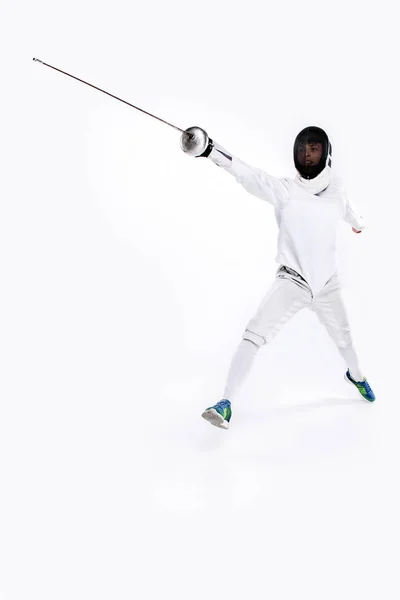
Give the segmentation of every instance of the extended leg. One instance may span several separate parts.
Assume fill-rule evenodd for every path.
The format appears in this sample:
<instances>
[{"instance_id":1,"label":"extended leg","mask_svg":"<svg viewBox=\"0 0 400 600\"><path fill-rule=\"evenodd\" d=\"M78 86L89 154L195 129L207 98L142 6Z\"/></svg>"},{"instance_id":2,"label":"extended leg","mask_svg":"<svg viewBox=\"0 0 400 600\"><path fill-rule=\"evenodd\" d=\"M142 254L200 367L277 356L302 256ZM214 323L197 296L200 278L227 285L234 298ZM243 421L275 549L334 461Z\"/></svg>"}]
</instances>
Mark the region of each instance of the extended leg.
<instances>
[{"instance_id":1,"label":"extended leg","mask_svg":"<svg viewBox=\"0 0 400 600\"><path fill-rule=\"evenodd\" d=\"M232 402L249 372L260 347L272 341L273 339L288 321L300 310L311 302L311 294L305 288L298 285L289 275L287 278L277 278L259 306L254 317L249 322L243 334L243 338L233 358L229 372L224 397Z\"/></svg>"},{"instance_id":2,"label":"extended leg","mask_svg":"<svg viewBox=\"0 0 400 600\"><path fill-rule=\"evenodd\" d=\"M322 324L325 326L329 334L337 347L349 370L354 380L359 381L364 379L359 363L352 339L348 316L344 304L341 293L339 280L336 274L316 298L310 307L317 315Z\"/></svg>"},{"instance_id":3,"label":"extended leg","mask_svg":"<svg viewBox=\"0 0 400 600\"><path fill-rule=\"evenodd\" d=\"M260 305L255 316L248 324L241 341L232 359L222 401L204 411L203 417L215 425L227 429L231 414L231 404L238 396L240 389L251 369L260 347L271 341L288 321L300 310L311 302L311 292L296 283L290 276L286 278L277 278Z\"/></svg>"}]
</instances>

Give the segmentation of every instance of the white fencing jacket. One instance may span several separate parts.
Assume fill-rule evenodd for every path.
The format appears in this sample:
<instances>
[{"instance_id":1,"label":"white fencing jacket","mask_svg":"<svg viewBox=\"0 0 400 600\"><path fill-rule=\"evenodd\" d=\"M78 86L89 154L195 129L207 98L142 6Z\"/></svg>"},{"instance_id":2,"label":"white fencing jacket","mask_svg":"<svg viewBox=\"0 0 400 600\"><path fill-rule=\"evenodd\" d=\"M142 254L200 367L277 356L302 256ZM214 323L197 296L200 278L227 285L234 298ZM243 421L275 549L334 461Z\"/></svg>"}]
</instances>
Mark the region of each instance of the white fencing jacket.
<instances>
[{"instance_id":1,"label":"white fencing jacket","mask_svg":"<svg viewBox=\"0 0 400 600\"><path fill-rule=\"evenodd\" d=\"M363 219L357 214L347 198L342 182L339 178L332 176L328 187L316 195L304 190L295 179L272 177L260 169L249 166L215 143L210 156L211 161L228 172L251 194L273 205L279 229L277 262L295 270L308 282L314 296L318 294L337 270L337 236L339 224L343 219L360 232L365 226Z\"/></svg>"}]
</instances>

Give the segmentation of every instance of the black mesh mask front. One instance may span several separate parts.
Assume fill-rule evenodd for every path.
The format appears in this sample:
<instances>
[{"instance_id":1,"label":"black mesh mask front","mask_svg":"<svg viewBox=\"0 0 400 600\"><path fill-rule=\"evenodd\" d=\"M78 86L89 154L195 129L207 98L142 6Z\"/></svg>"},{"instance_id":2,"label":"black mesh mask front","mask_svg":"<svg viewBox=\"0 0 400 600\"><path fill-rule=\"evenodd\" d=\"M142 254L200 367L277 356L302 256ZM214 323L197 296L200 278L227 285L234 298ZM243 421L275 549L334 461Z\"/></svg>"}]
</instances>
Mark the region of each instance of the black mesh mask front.
<instances>
[{"instance_id":1,"label":"black mesh mask front","mask_svg":"<svg viewBox=\"0 0 400 600\"><path fill-rule=\"evenodd\" d=\"M331 162L330 158L332 153L331 145L325 131L318 127L310 126L301 131L296 138L294 145L294 158L295 166L302 178L309 179L313 179L319 175L327 165L331 166ZM307 154L312 146L322 144L322 154L318 164L310 164L312 159Z\"/></svg>"}]
</instances>

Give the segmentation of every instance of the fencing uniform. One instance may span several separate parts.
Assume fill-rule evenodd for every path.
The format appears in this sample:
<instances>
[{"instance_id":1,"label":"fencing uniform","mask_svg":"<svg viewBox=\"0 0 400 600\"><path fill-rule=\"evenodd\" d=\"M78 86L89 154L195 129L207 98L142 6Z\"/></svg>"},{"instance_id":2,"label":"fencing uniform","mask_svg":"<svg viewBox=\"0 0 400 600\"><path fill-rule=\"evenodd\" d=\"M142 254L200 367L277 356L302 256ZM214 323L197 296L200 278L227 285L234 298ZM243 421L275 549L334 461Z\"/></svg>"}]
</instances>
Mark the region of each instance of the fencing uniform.
<instances>
[{"instance_id":1,"label":"fencing uniform","mask_svg":"<svg viewBox=\"0 0 400 600\"><path fill-rule=\"evenodd\" d=\"M232 361L227 383L223 398L233 400L246 376L260 347L270 342L288 321L300 310L307 307L315 313L333 340L355 379L359 381L363 378L354 349L348 319L341 295L337 270L336 251L337 235L339 224L343 220L359 231L364 230L365 224L348 199L340 179L331 175L330 165L308 182L298 175L295 179L272 177L260 169L249 166L214 142L208 158L231 175L251 194L273 205L279 230L276 261L279 265L275 281L267 292L253 317L246 326L241 342Z\"/></svg>"}]
</instances>

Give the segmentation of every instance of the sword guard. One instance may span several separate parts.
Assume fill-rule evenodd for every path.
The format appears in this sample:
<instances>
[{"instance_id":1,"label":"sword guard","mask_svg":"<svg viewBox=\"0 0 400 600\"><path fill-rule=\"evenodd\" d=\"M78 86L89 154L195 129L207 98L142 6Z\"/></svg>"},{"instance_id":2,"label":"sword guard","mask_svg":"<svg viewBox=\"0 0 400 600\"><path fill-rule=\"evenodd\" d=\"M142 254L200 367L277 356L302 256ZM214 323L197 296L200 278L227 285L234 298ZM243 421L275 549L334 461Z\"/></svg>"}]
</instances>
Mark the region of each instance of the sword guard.
<instances>
[{"instance_id":1,"label":"sword guard","mask_svg":"<svg viewBox=\"0 0 400 600\"><path fill-rule=\"evenodd\" d=\"M209 137L206 131L199 127L193 126L195 127L190 127L183 132L181 136L181 147L184 152L192 156L198 157L205 152L209 144Z\"/></svg>"}]
</instances>

